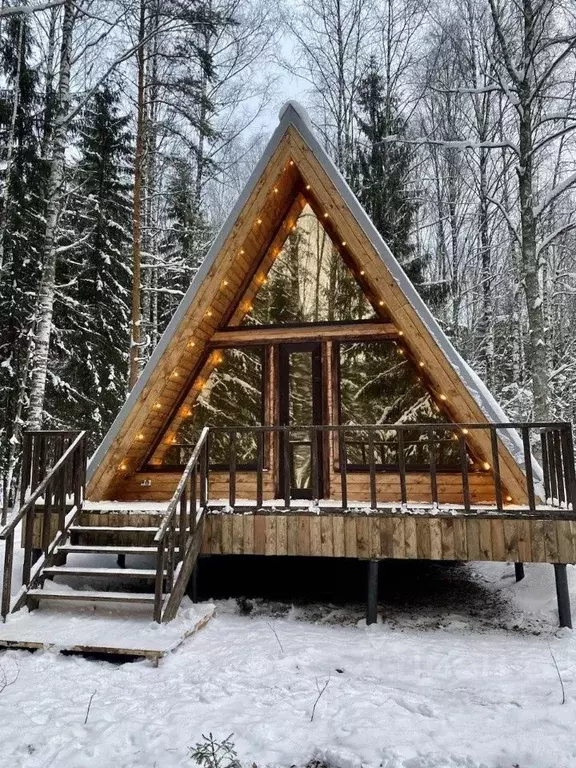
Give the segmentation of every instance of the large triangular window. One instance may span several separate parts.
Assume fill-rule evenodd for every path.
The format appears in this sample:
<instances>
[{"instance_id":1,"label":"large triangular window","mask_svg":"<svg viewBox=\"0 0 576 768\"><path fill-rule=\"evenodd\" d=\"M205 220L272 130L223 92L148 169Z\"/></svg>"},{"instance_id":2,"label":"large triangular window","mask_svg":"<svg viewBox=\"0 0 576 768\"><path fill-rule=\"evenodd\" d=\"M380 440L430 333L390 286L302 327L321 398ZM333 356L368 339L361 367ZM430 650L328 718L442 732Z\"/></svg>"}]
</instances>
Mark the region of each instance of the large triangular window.
<instances>
[{"instance_id":1,"label":"large triangular window","mask_svg":"<svg viewBox=\"0 0 576 768\"><path fill-rule=\"evenodd\" d=\"M244 317L241 325L266 325L341 322L377 319L376 312L364 292L350 265L346 264L341 248L332 240L327 231L310 206L306 205L293 225L283 246L268 272L262 285L252 302L251 310Z\"/></svg>"}]
</instances>

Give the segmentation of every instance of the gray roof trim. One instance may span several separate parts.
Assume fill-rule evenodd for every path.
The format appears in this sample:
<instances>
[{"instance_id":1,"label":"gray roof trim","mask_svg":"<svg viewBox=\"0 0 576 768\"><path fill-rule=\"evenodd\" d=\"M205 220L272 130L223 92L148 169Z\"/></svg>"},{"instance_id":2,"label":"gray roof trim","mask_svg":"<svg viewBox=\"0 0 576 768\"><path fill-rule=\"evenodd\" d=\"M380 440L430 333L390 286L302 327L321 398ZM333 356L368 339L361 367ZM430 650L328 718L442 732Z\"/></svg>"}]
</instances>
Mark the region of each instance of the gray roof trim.
<instances>
[{"instance_id":1,"label":"gray roof trim","mask_svg":"<svg viewBox=\"0 0 576 768\"><path fill-rule=\"evenodd\" d=\"M306 112L297 102L288 101L279 113L280 121L241 194L209 250L206 257L142 373L107 434L89 462L88 469L88 479L92 476L96 468L105 455L149 379L198 290L272 155L290 124L296 129L310 148L380 257L429 332L490 423L510 421L482 381L455 349L395 258L343 177L313 133L310 121ZM523 466L523 445L515 430L507 430L501 435L518 465Z\"/></svg>"}]
</instances>

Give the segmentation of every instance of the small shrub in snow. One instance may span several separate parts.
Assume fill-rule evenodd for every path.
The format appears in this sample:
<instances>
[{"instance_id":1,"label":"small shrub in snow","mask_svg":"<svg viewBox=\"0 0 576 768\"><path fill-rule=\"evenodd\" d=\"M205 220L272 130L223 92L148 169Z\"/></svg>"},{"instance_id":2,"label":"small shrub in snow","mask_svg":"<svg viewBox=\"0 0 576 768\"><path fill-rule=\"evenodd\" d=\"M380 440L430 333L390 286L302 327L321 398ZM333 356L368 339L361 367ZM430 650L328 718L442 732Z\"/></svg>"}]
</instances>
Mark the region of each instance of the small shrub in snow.
<instances>
[{"instance_id":1,"label":"small shrub in snow","mask_svg":"<svg viewBox=\"0 0 576 768\"><path fill-rule=\"evenodd\" d=\"M197 764L203 768L240 768L240 765L232 738L232 734L222 741L217 741L210 732L208 736L202 735L203 742L199 742L192 748L190 748L190 756Z\"/></svg>"}]
</instances>

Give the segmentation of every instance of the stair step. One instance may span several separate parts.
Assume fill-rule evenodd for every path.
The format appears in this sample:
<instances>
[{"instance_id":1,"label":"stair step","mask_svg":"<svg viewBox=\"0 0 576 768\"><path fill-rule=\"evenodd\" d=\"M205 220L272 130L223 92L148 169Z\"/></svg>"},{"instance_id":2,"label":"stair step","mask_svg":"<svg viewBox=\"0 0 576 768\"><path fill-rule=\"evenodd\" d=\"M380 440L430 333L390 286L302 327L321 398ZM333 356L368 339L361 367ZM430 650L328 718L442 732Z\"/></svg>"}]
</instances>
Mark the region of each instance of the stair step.
<instances>
[{"instance_id":1,"label":"stair step","mask_svg":"<svg viewBox=\"0 0 576 768\"><path fill-rule=\"evenodd\" d=\"M86 601L124 602L141 603L154 603L154 594L148 593L136 593L93 591L47 591L40 589L33 589L28 591L28 596L37 599L73 600Z\"/></svg>"},{"instance_id":2,"label":"stair step","mask_svg":"<svg viewBox=\"0 0 576 768\"><path fill-rule=\"evenodd\" d=\"M62 546L58 547L58 553L73 554L73 553L96 554L102 554L119 555L123 554L132 555L152 555L157 553L157 547L151 546L132 546L128 545L122 546L94 545L77 545L67 544Z\"/></svg>"},{"instance_id":3,"label":"stair step","mask_svg":"<svg viewBox=\"0 0 576 768\"><path fill-rule=\"evenodd\" d=\"M42 575L51 576L81 576L102 577L106 578L111 577L120 578L131 578L156 579L156 570L148 569L106 568L76 567L74 566L53 566L42 569Z\"/></svg>"},{"instance_id":4,"label":"stair step","mask_svg":"<svg viewBox=\"0 0 576 768\"><path fill-rule=\"evenodd\" d=\"M141 533L154 534L160 529L157 527L121 526L101 526L79 525L72 525L69 530L73 533L104 533L108 534L113 533Z\"/></svg>"}]
</instances>

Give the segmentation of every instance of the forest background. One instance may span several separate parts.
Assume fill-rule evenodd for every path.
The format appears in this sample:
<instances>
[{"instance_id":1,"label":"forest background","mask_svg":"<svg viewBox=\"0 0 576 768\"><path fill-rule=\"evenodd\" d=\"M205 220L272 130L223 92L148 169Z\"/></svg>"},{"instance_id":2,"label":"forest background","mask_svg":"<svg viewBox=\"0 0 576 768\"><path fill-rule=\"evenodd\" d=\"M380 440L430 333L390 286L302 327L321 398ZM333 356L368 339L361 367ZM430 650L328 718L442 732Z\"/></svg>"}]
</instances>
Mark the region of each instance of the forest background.
<instances>
[{"instance_id":1,"label":"forest background","mask_svg":"<svg viewBox=\"0 0 576 768\"><path fill-rule=\"evenodd\" d=\"M5 509L12 500L23 428L88 428L93 446L106 431L150 354L260 154L287 93L303 101L324 144L454 344L487 383L512 418L574 420L576 406L576 4L569 0L285 0L51 0L21 5L1 4L0 19L0 493Z\"/></svg>"}]
</instances>

